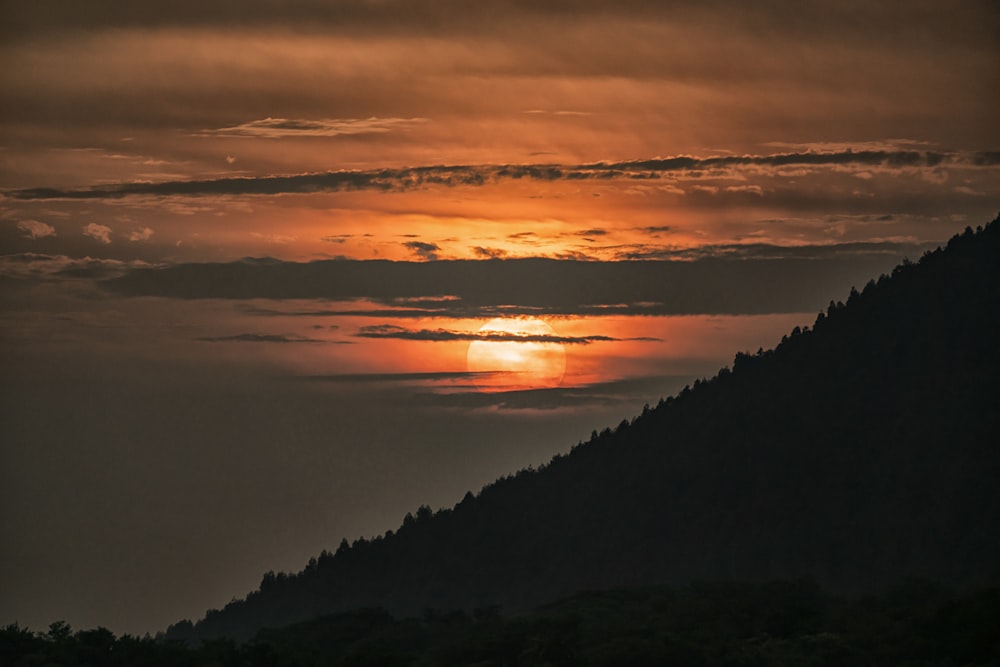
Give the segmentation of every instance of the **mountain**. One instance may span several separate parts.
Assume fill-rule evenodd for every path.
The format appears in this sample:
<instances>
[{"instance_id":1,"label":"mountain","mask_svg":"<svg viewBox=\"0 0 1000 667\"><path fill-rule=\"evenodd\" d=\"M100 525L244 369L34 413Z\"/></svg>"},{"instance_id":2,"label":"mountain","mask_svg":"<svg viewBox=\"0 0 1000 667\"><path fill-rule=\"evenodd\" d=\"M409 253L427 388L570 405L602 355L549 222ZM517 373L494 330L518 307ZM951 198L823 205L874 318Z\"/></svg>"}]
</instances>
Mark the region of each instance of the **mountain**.
<instances>
[{"instance_id":1,"label":"mountain","mask_svg":"<svg viewBox=\"0 0 1000 667\"><path fill-rule=\"evenodd\" d=\"M521 609L583 591L630 586L681 585L700 580L756 582L804 577L833 592L854 593L879 590L913 575L951 587L969 587L1000 582L1000 450L997 446L1000 355L1000 217L982 229L967 231L915 263L905 263L819 314L812 328L796 328L773 350L737 354L733 365L613 428L606 429L545 466L502 478L452 508L434 512L423 506L393 534L342 544L335 554L323 553L295 575L266 573L258 590L193 624L185 620L169 628L167 638L251 637L261 627L276 627L334 612L379 607L395 614L420 614L429 609Z\"/></svg>"},{"instance_id":2,"label":"mountain","mask_svg":"<svg viewBox=\"0 0 1000 667\"><path fill-rule=\"evenodd\" d=\"M141 665L181 667L414 667L500 667L510 665L525 667L658 667L664 665L719 667L778 665L912 667L1000 665L1000 640L995 627L1000 614L1000 587L960 593L946 591L922 581L908 580L882 594L848 599L827 594L806 581L696 584L676 589L658 586L580 594L525 613L506 615L487 610L472 614L457 611L397 619L382 609L364 609L328 615L276 629L263 629L249 643L217 638L194 646L115 634L103 628L75 631L63 622L52 623L44 634L13 625L0 629L0 664L21 667L40 665L122 667Z\"/></svg>"}]
</instances>

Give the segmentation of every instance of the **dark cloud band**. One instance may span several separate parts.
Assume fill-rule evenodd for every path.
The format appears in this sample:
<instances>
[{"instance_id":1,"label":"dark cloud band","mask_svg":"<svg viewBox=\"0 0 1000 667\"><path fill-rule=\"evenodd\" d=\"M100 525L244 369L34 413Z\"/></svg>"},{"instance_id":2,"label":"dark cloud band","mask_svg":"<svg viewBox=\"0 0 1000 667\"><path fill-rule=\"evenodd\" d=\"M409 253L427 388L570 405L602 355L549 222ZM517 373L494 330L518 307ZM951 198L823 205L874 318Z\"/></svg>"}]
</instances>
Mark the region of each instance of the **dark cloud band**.
<instances>
[{"instance_id":1,"label":"dark cloud band","mask_svg":"<svg viewBox=\"0 0 1000 667\"><path fill-rule=\"evenodd\" d=\"M401 191L431 185L450 187L483 185L506 180L556 181L561 180L656 179L664 174L729 169L854 165L866 167L909 168L932 168L946 163L979 167L997 166L996 153L986 152L964 154L912 151L846 150L837 152L810 152L714 157L681 156L621 162L602 162L574 165L540 164L505 165L444 165L358 171L338 171L278 176L242 177L151 183L121 183L84 189L33 188L6 191L5 197L23 200L76 199L74 200L116 199L134 196L204 196L298 194L360 190Z\"/></svg>"},{"instance_id":2,"label":"dark cloud band","mask_svg":"<svg viewBox=\"0 0 1000 667\"><path fill-rule=\"evenodd\" d=\"M395 339L418 341L469 341L528 343L552 343L586 345L597 342L640 341L657 341L661 339L645 337L623 339L602 335L574 336L562 336L554 334L532 334L501 331L456 331L441 329L432 330L424 329L415 330L393 325L373 325L361 328L355 335L362 338Z\"/></svg>"},{"instance_id":3,"label":"dark cloud band","mask_svg":"<svg viewBox=\"0 0 1000 667\"><path fill-rule=\"evenodd\" d=\"M125 275L99 283L108 292L128 296L156 296L189 299L318 299L342 302L373 302L379 305L373 310L362 305L304 310L302 314L378 317L436 317L465 318L528 314L537 316L602 315L753 314L814 311L825 307L829 299L846 293L852 285L859 286L892 267L906 255L916 259L920 253L910 246L892 246L895 252L836 253L836 246L823 257L756 258L749 256L699 258L688 261L637 261L603 262L545 259L413 262L330 260L302 263L278 261L186 264L126 271Z\"/></svg>"}]
</instances>

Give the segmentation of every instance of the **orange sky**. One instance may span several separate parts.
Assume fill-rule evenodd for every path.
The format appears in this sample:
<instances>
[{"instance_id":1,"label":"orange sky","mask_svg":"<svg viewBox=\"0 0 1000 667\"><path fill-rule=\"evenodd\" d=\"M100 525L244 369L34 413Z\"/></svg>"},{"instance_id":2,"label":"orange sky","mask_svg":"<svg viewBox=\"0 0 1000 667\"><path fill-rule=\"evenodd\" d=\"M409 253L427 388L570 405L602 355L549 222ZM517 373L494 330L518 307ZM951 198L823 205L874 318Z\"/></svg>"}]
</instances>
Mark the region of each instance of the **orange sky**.
<instances>
[{"instance_id":1,"label":"orange sky","mask_svg":"<svg viewBox=\"0 0 1000 667\"><path fill-rule=\"evenodd\" d=\"M679 156L710 157L872 151L942 154L939 163L832 161L826 164L755 165L663 172L654 180L623 176L593 180L508 180L484 186L410 186L403 192L373 189L306 196L223 196L223 192L69 202L57 198L4 200L2 214L10 250L34 249L15 226L28 219L53 228L53 250L100 256L114 251L80 239L87 224L104 226L116 253L167 259L230 259L252 254L301 259L329 256L412 258L399 235L442 246L441 257L475 257L472 247L495 247L514 255L576 253L614 258L590 246L646 243L642 228L671 226L670 245L738 242L748 239L784 244L877 240L935 241L993 212L996 190L995 150L1000 139L994 118L998 56L994 43L996 16L985 2L807 6L795 12L679 3L669 8L581 3L573 8L510 2L487 11L447 2L302 4L293 12L270 2L237 19L187 2L168 14L137 9L60 18L51 8L10 8L0 55L6 64L0 79L9 101L0 114L0 160L4 190L287 176L332 171L516 164L574 165ZM582 244L550 237L590 229L609 230L612 237ZM508 236L530 230L549 238L531 245L512 243ZM366 233L374 237L332 244L321 239ZM889 215L892 223L872 225L870 218Z\"/></svg>"},{"instance_id":2,"label":"orange sky","mask_svg":"<svg viewBox=\"0 0 1000 667\"><path fill-rule=\"evenodd\" d=\"M36 628L60 618L135 632L154 631L252 588L265 570L297 568L319 549L391 528L418 504L448 505L497 476L547 458L730 362L736 352L764 348L873 276L995 216L1000 198L999 11L987 0L797 3L597 1L307 0L236 3L176 0L166 8L114 0L98 4L40 0L0 6L0 358L2 373L0 530L19 546L0 552L0 572L20 574L0 581L0 624L18 619ZM567 365L561 386L533 391L482 393L465 363L480 327L500 315L542 318L564 341Z\"/></svg>"}]
</instances>

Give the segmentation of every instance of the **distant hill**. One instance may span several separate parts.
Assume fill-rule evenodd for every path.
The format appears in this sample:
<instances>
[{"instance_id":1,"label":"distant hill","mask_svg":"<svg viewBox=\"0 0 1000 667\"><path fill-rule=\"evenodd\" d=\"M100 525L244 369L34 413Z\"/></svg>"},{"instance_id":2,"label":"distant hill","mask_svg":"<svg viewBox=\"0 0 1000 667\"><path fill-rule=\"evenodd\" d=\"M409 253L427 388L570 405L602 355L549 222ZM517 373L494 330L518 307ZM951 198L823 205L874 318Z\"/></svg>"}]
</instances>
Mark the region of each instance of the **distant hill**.
<instances>
[{"instance_id":1,"label":"distant hill","mask_svg":"<svg viewBox=\"0 0 1000 667\"><path fill-rule=\"evenodd\" d=\"M501 614L492 609L475 612L428 612L417 618L395 618L384 610L364 609L328 615L277 629L262 629L253 640L238 644L228 639L208 640L195 647L151 638L117 637L105 629L73 631L66 623L54 622L44 634L13 625L0 629L0 664L14 667L43 665L120 667L138 665L276 667L387 667L420 666L622 667L776 665L914 667L1000 664L1000 639L995 630L1000 613L1000 587L955 594L921 581L908 580L878 596L867 595L853 599L832 596L806 581L698 584L678 588L652 587L581 594L525 613Z\"/></svg>"},{"instance_id":2,"label":"distant hill","mask_svg":"<svg viewBox=\"0 0 1000 667\"><path fill-rule=\"evenodd\" d=\"M521 609L583 591L659 584L680 585L699 580L758 582L805 577L832 591L850 593L879 590L912 575L957 588L1000 582L1000 447L996 445L1000 407L1000 217L985 228L955 236L948 245L871 282L817 317L813 328L795 329L773 350L736 354L733 366L598 434L542 467L500 479L450 509L434 512L425 507L407 516L399 530L373 540L344 541L335 554L323 553L298 574L266 574L258 590L193 624L186 621L170 627L168 638L251 637L260 627L275 627L339 611L381 607L395 614L422 614L426 609Z\"/></svg>"}]
</instances>

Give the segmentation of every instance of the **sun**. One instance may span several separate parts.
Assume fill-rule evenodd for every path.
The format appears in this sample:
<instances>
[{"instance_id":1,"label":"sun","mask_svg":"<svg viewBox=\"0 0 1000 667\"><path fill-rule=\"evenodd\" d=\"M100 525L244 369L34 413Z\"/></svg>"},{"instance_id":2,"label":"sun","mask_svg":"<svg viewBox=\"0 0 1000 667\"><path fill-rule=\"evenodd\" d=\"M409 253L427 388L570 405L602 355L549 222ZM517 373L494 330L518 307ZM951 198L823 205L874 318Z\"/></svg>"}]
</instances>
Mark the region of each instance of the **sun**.
<instances>
[{"instance_id":1,"label":"sun","mask_svg":"<svg viewBox=\"0 0 1000 667\"><path fill-rule=\"evenodd\" d=\"M565 345L557 340L559 336L551 326L537 318L497 318L489 321L478 330L478 335L484 339L473 341L469 346L467 356L468 371L479 374L476 381L482 391L507 391L544 388L559 386L564 376L566 365Z\"/></svg>"}]
</instances>

